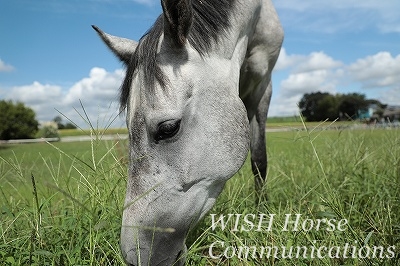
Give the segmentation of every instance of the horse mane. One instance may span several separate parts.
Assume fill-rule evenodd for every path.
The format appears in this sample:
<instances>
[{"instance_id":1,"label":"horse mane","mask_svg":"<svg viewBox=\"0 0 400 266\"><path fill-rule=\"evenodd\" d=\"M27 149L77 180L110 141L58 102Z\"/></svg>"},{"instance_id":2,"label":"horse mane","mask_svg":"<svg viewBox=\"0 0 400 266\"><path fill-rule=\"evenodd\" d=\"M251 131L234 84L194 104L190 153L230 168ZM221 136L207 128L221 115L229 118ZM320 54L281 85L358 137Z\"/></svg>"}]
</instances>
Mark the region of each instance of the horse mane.
<instances>
[{"instance_id":1,"label":"horse mane","mask_svg":"<svg viewBox=\"0 0 400 266\"><path fill-rule=\"evenodd\" d=\"M166 86L168 80L157 63L157 48L160 37L164 30L164 16L161 14L150 29L145 33L139 41L138 45L127 67L126 75L122 84L120 92L120 106L121 110L126 108L130 92L133 73L140 67L144 69L144 85L149 88L151 95L157 81L162 87ZM230 25L230 12L234 4L235 0L192 0L193 12L193 20L191 29L188 38L189 44L202 55L206 54L212 46L213 42L218 42L219 37Z\"/></svg>"}]
</instances>

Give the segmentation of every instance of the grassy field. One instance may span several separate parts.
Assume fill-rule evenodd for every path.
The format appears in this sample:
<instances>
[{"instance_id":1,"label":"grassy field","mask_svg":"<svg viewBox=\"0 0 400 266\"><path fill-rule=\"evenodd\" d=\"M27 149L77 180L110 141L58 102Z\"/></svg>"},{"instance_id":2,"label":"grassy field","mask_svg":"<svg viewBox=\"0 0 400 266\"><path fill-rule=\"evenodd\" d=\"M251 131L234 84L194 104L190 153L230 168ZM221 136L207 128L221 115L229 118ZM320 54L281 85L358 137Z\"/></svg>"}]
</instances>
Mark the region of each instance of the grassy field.
<instances>
[{"instance_id":1,"label":"grassy field","mask_svg":"<svg viewBox=\"0 0 400 266\"><path fill-rule=\"evenodd\" d=\"M81 136L90 135L90 130L72 129L61 129L63 130L59 130L59 133L60 137L73 136ZM110 128L105 131L101 133L108 134L126 134L128 133L127 128Z\"/></svg>"},{"instance_id":2,"label":"grassy field","mask_svg":"<svg viewBox=\"0 0 400 266\"><path fill-rule=\"evenodd\" d=\"M301 118L298 116L294 116L292 117L272 117L268 118L267 123L267 129L299 129L303 128L303 124ZM75 136L82 136L91 134L91 130L73 129L62 129L58 131L60 137ZM345 127L351 126L360 123L357 121L337 121L332 124L328 123L324 123L324 126L331 126L332 128ZM102 134L128 134L127 128L123 127L124 128L107 128ZM317 127L322 123L318 122L308 122L308 127Z\"/></svg>"},{"instance_id":3,"label":"grassy field","mask_svg":"<svg viewBox=\"0 0 400 266\"><path fill-rule=\"evenodd\" d=\"M323 131L311 128L305 131L277 132L269 133L267 138L269 162L268 182L265 189L270 201L254 204L254 185L249 162L229 181L213 209L188 237L187 265L399 265L400 249L400 130L331 130ZM96 140L92 142L0 146L0 205L1 213L0 236L0 265L123 265L118 246L121 217L126 179L126 141L117 142ZM224 230L215 224L213 229L212 213L216 216L233 214L234 218L228 221ZM267 217L273 213L273 223L267 218L259 227L259 221L254 219L254 227L242 217L258 217L263 214ZM288 251L291 247L307 249L307 256L286 253L282 254L284 248ZM276 247L280 252L268 256L266 247ZM294 228L294 220L299 217L299 228ZM342 253L347 246L347 255ZM285 225L289 218L293 222Z\"/></svg>"}]
</instances>

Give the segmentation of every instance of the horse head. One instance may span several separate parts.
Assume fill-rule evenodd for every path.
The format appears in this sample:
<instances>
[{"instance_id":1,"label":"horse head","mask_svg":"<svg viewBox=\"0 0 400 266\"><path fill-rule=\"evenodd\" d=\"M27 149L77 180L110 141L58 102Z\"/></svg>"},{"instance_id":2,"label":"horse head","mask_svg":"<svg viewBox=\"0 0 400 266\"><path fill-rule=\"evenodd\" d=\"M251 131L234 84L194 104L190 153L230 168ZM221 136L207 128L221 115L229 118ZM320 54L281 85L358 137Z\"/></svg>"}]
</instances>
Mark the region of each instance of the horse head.
<instances>
[{"instance_id":1,"label":"horse head","mask_svg":"<svg viewBox=\"0 0 400 266\"><path fill-rule=\"evenodd\" d=\"M239 47L230 51L228 56L213 52L212 48L215 44L213 36L203 36L209 29L196 29L203 26L195 18L194 3L198 8L208 8L200 6L209 1L172 0L162 0L163 13L157 20L152 29L137 42L107 34L94 27L107 45L127 67L126 76L121 88L121 106L126 109L126 121L129 133L129 163L126 196L123 214L120 245L124 258L129 265L183 265L185 250L185 239L190 229L210 210L224 186L225 182L240 169L247 156L249 147L249 124L245 107L238 94L239 88L240 63L246 51ZM210 34L221 34L226 26L216 27ZM210 25L217 22L208 19Z\"/></svg>"}]
</instances>

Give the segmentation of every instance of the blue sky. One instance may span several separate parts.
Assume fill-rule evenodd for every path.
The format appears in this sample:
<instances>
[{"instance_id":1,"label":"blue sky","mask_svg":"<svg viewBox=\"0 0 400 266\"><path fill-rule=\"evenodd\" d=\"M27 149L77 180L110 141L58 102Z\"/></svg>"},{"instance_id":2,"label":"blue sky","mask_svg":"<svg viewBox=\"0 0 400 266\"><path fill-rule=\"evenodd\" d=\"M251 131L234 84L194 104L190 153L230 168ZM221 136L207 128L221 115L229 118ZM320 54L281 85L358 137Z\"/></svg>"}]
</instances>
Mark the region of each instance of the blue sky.
<instances>
[{"instance_id":1,"label":"blue sky","mask_svg":"<svg viewBox=\"0 0 400 266\"><path fill-rule=\"evenodd\" d=\"M81 126L86 126L75 110L81 111L79 99L81 100L92 122L102 127L118 113L118 89L124 74L123 66L107 49L90 26L94 24L111 34L138 40L152 24L161 11L160 0L34 0L0 0L0 99L9 99L23 102L35 110L40 121L52 120L58 114L55 108ZM400 0L327 0L323 1L317 0L300 1L296 0L275 0L274 3L285 31L285 39L279 60L273 74L274 91L269 116L294 115L298 113L297 104L303 94L318 91L337 93L357 92L391 105L400 105L400 12ZM118 118L114 126L124 126L123 119Z\"/></svg>"}]
</instances>

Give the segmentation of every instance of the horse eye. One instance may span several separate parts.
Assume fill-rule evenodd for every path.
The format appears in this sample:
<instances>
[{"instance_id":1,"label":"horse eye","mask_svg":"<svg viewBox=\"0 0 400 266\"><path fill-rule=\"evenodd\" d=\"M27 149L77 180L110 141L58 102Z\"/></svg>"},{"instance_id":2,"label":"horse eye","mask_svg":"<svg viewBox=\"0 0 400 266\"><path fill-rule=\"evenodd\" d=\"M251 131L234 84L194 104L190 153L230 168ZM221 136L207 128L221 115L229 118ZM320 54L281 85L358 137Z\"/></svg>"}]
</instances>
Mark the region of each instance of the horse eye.
<instances>
[{"instance_id":1,"label":"horse eye","mask_svg":"<svg viewBox=\"0 0 400 266\"><path fill-rule=\"evenodd\" d=\"M158 141L167 139L172 137L176 135L178 132L180 128L180 126L181 120L169 120L163 122L158 125L156 134L155 135L155 140Z\"/></svg>"}]
</instances>

